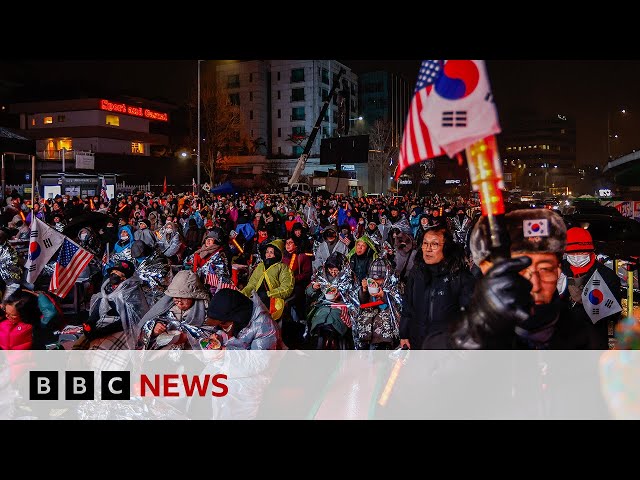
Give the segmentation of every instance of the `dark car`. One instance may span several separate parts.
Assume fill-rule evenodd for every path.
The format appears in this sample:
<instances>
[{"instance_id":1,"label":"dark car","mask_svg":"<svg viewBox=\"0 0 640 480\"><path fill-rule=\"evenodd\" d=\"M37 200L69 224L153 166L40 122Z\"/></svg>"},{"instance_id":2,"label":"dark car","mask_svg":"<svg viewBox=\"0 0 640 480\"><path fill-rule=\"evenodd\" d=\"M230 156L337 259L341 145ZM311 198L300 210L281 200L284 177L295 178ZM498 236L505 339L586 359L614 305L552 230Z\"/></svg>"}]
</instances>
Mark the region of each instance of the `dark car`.
<instances>
[{"instance_id":1,"label":"dark car","mask_svg":"<svg viewBox=\"0 0 640 480\"><path fill-rule=\"evenodd\" d=\"M614 207L601 205L593 201L584 201L574 200L570 205L563 208L562 211L566 214L572 215L579 214L590 214L609 215L624 218L620 212Z\"/></svg>"},{"instance_id":2,"label":"dark car","mask_svg":"<svg viewBox=\"0 0 640 480\"><path fill-rule=\"evenodd\" d=\"M563 216L567 228L576 227L586 228L591 233L594 243L597 252L608 256L612 258L627 259L631 257L640 255L640 222L620 215L612 215L580 213L580 214L567 215Z\"/></svg>"}]
</instances>

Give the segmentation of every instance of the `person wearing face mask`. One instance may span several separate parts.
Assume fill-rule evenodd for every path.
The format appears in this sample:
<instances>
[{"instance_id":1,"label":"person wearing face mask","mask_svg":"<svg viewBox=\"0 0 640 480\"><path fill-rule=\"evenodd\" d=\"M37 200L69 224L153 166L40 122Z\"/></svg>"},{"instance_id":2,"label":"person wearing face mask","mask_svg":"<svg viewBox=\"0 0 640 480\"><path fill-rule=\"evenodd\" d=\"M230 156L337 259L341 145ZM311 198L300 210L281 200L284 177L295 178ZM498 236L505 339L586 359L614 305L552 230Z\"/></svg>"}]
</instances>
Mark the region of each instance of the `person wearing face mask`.
<instances>
[{"instance_id":1,"label":"person wearing face mask","mask_svg":"<svg viewBox=\"0 0 640 480\"><path fill-rule=\"evenodd\" d=\"M107 277L101 286L100 293L94 295L91 299L88 319L83 325L83 334L74 344L73 349L111 350L135 349L137 337L131 336L131 332L139 323L141 319L149 309L142 287L142 281L134 275L135 269L133 262L125 260L119 260L107 270Z\"/></svg>"},{"instance_id":2,"label":"person wearing face mask","mask_svg":"<svg viewBox=\"0 0 640 480\"><path fill-rule=\"evenodd\" d=\"M114 254L119 254L120 257L124 259L131 259L131 255L130 251L134 240L134 237L132 229L129 225L124 225L119 228L118 233L118 240L114 246Z\"/></svg>"},{"instance_id":3,"label":"person wearing face mask","mask_svg":"<svg viewBox=\"0 0 640 480\"><path fill-rule=\"evenodd\" d=\"M595 250L591 234L584 228L574 227L567 230L567 238L566 257L562 262L562 271L558 284L558 290L562 298L566 299L570 306L569 310L572 317L589 325L594 323L598 341L597 348L604 350L608 349L608 326L610 321L617 322L620 318L620 312L615 313L601 318L594 316L595 323L589 316L586 309L594 307L588 299L585 303L583 292L585 287L594 274L598 273L620 306L622 295L620 279L615 272L596 260Z\"/></svg>"},{"instance_id":4,"label":"person wearing face mask","mask_svg":"<svg viewBox=\"0 0 640 480\"><path fill-rule=\"evenodd\" d=\"M471 251L474 262L482 271L483 275L477 282L467 308L460 318L451 337L451 344L454 348L467 349L596 349L598 344L597 333L593 324L576 318L570 312L566 299L561 298L557 290L561 269L561 262L567 243L567 228L559 215L548 209L523 209L510 212L505 215L506 232L509 236L511 257L494 264L489 247L490 231L487 217L482 216L474 226L470 239Z\"/></svg>"},{"instance_id":5,"label":"person wearing face mask","mask_svg":"<svg viewBox=\"0 0 640 480\"><path fill-rule=\"evenodd\" d=\"M181 263L183 253L186 248L186 245L182 238L178 225L176 223L167 221L167 222L161 231L161 235L157 243L162 253L169 258L170 258L173 264Z\"/></svg>"},{"instance_id":6,"label":"person wearing face mask","mask_svg":"<svg viewBox=\"0 0 640 480\"><path fill-rule=\"evenodd\" d=\"M150 228L151 222L147 219L141 219L138 224L138 230L135 231L134 236L134 240L140 240L149 246L149 247L154 248L157 241L157 238Z\"/></svg>"},{"instance_id":7,"label":"person wearing face mask","mask_svg":"<svg viewBox=\"0 0 640 480\"><path fill-rule=\"evenodd\" d=\"M335 226L327 226L322 233L323 241L319 246L316 252L314 261L313 262L313 267L314 271L322 268L327 259L335 252L341 253L345 255L350 251L344 242L340 241Z\"/></svg>"},{"instance_id":8,"label":"person wearing face mask","mask_svg":"<svg viewBox=\"0 0 640 480\"><path fill-rule=\"evenodd\" d=\"M349 308L345 302L349 300L349 294L356 290L348 260L342 253L334 252L326 261L323 268L318 270L311 280L305 291L306 296L309 302L309 311L307 318L310 325L310 336L317 337L315 344L323 349L330 349L347 348L345 342L340 340L350 340L351 325L357 309ZM352 346L350 341L347 345Z\"/></svg>"},{"instance_id":9,"label":"person wearing face mask","mask_svg":"<svg viewBox=\"0 0 640 480\"><path fill-rule=\"evenodd\" d=\"M246 286L242 289L242 293L248 297L255 293L265 305L268 309L274 320L278 320L284 311L284 301L292 294L294 286L294 277L292 272L288 265L281 263L284 249L284 242L280 239L276 239L259 248L260 252L263 261L256 266L252 273Z\"/></svg>"}]
</instances>

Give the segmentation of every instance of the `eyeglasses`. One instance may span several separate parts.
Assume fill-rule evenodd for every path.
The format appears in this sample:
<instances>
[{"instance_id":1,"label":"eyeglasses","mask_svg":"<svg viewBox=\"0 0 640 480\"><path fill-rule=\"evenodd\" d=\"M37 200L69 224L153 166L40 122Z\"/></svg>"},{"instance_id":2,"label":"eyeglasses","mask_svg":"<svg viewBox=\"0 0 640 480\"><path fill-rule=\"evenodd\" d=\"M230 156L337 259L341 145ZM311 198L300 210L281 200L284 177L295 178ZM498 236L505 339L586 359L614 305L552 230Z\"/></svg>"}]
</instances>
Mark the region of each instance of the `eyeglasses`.
<instances>
[{"instance_id":1,"label":"eyeglasses","mask_svg":"<svg viewBox=\"0 0 640 480\"><path fill-rule=\"evenodd\" d=\"M535 272L542 282L556 282L558 278L558 267L556 266L554 267L541 267L535 270L528 268L520 272L523 277L530 281Z\"/></svg>"},{"instance_id":2,"label":"eyeglasses","mask_svg":"<svg viewBox=\"0 0 640 480\"><path fill-rule=\"evenodd\" d=\"M422 246L427 249L429 249L430 246L432 250L437 250L441 246L439 242L423 242Z\"/></svg>"}]
</instances>

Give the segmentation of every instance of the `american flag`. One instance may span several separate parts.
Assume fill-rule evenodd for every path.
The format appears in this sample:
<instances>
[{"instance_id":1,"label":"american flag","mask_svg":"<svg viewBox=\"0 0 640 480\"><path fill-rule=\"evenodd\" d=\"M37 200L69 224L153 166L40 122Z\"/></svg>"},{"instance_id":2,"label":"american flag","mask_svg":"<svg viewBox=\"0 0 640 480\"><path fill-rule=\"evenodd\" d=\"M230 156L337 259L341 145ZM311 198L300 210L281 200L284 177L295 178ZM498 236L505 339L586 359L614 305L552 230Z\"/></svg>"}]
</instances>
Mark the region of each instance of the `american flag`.
<instances>
[{"instance_id":1,"label":"american flag","mask_svg":"<svg viewBox=\"0 0 640 480\"><path fill-rule=\"evenodd\" d=\"M343 303L332 303L330 307L339 309L340 313L340 317L344 324L350 329L352 325L351 318L350 314L349 314L347 305Z\"/></svg>"},{"instance_id":2,"label":"american flag","mask_svg":"<svg viewBox=\"0 0 640 480\"><path fill-rule=\"evenodd\" d=\"M396 180L407 167L423 160L439 156L445 153L431 136L428 128L422 117L422 113L426 106L428 96L435 82L442 73L444 66L444 60L424 60L421 65L415 90L410 106L399 155Z\"/></svg>"},{"instance_id":3,"label":"american flag","mask_svg":"<svg viewBox=\"0 0 640 480\"><path fill-rule=\"evenodd\" d=\"M93 258L92 254L65 238L57 259L52 277L50 283L49 290L60 298L64 298L69 292L74 285L75 281Z\"/></svg>"},{"instance_id":4,"label":"american flag","mask_svg":"<svg viewBox=\"0 0 640 480\"><path fill-rule=\"evenodd\" d=\"M216 274L214 273L207 273L205 283L219 290L226 288L237 290L236 286L231 280L225 281Z\"/></svg>"}]
</instances>

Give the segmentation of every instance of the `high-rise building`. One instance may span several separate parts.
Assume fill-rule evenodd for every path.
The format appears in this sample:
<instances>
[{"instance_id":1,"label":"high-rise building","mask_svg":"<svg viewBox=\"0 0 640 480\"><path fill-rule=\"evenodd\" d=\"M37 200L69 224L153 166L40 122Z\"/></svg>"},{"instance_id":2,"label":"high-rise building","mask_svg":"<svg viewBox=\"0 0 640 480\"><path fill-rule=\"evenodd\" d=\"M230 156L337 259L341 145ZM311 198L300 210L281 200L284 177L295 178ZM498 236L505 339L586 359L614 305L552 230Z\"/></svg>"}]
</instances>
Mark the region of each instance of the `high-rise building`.
<instances>
[{"instance_id":1,"label":"high-rise building","mask_svg":"<svg viewBox=\"0 0 640 480\"><path fill-rule=\"evenodd\" d=\"M245 132L253 142L261 138L265 141L267 157L298 158L302 152L306 141L312 130L332 86L334 76L344 67L345 71L341 79L340 89L347 94L349 118L356 118L358 110L358 78L349 68L334 60L253 60L224 63L216 67L217 79L220 85L227 89L231 103L240 106L243 116ZM337 103L334 101L326 115L321 128L311 149L310 156L318 156L320 152L320 140L333 135L337 127Z\"/></svg>"},{"instance_id":2,"label":"high-rise building","mask_svg":"<svg viewBox=\"0 0 640 480\"><path fill-rule=\"evenodd\" d=\"M393 130L391 140L393 146L399 147L402 137L411 98L411 90L406 80L397 74L383 71L375 71L362 74L359 79L360 91L360 109L364 122L363 129L369 130L378 119L390 123Z\"/></svg>"},{"instance_id":3,"label":"high-rise building","mask_svg":"<svg viewBox=\"0 0 640 480\"><path fill-rule=\"evenodd\" d=\"M554 188L567 187L571 190L571 185L577 177L576 162L576 121L561 114L551 118L527 117L515 121L505 129L498 137L498 143L506 176L505 180L508 188L520 187L529 189L550 191Z\"/></svg>"}]
</instances>

